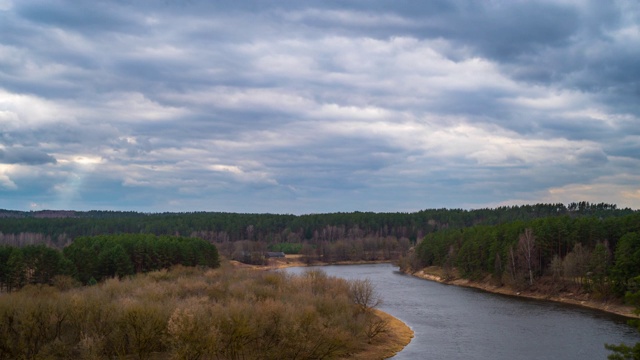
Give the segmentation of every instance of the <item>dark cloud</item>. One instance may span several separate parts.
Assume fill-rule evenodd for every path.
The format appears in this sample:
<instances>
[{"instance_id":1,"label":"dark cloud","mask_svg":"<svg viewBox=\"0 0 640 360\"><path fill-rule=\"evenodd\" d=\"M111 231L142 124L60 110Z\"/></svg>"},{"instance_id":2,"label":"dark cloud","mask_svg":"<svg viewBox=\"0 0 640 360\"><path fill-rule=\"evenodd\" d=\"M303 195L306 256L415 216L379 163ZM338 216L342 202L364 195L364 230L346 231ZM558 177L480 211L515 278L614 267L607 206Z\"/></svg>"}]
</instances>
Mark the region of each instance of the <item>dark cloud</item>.
<instances>
[{"instance_id":1,"label":"dark cloud","mask_svg":"<svg viewBox=\"0 0 640 360\"><path fill-rule=\"evenodd\" d=\"M623 158L631 159L640 160L640 138L637 136L631 136L627 137L621 137L616 139L610 143L605 146L605 151L612 156ZM636 163L632 162L628 164L633 166Z\"/></svg>"},{"instance_id":2,"label":"dark cloud","mask_svg":"<svg viewBox=\"0 0 640 360\"><path fill-rule=\"evenodd\" d=\"M71 29L88 33L100 33L104 31L110 31L125 32L133 28L140 29L139 25L131 26L135 19L129 11L124 7L116 2L97 1L90 3L75 3L67 1L35 1L33 2L19 2L15 4L15 11L17 15L35 24L58 28Z\"/></svg>"},{"instance_id":3,"label":"dark cloud","mask_svg":"<svg viewBox=\"0 0 640 360\"><path fill-rule=\"evenodd\" d=\"M638 208L638 202L623 195L636 191L639 179L640 93L640 7L635 1L428 1L219 2L201 1L99 1L78 3L66 1L0 0L0 194L18 209L31 202L66 208L119 208L148 211L205 210L284 212L314 212L346 210L403 211L432 207L486 206L521 201L605 201Z\"/></svg>"},{"instance_id":4,"label":"dark cloud","mask_svg":"<svg viewBox=\"0 0 640 360\"><path fill-rule=\"evenodd\" d=\"M574 35L579 28L578 9L570 7L551 3L538 3L530 2L516 3L512 2L497 9L485 7L478 13L471 13L466 15L466 24L460 40L473 44L484 55L502 62L507 62L532 55L546 48L566 46L570 41L570 37Z\"/></svg>"},{"instance_id":5,"label":"dark cloud","mask_svg":"<svg viewBox=\"0 0 640 360\"><path fill-rule=\"evenodd\" d=\"M52 156L38 149L30 148L15 147L13 148L5 148L4 150L0 150L0 163L9 164L37 165L50 164L56 164L56 159Z\"/></svg>"}]
</instances>

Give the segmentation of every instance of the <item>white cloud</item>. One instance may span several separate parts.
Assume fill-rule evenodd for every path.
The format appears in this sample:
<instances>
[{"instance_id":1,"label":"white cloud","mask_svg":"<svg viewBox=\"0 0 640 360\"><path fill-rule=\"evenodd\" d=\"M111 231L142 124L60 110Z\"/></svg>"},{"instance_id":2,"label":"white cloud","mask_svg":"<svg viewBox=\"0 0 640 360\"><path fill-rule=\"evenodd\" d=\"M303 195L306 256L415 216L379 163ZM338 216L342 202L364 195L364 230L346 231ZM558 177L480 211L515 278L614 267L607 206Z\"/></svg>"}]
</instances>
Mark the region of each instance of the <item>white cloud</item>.
<instances>
[{"instance_id":1,"label":"white cloud","mask_svg":"<svg viewBox=\"0 0 640 360\"><path fill-rule=\"evenodd\" d=\"M102 196L88 193L96 180L110 184L103 203L129 197L156 206L183 206L214 203L216 198L262 210L276 202L280 209L338 210L346 208L367 210L382 189L386 198L374 206L396 209L429 207L432 201L449 207L525 199L533 201L596 194L633 199L639 190L632 184L604 177L608 174L635 176L639 113L631 89L637 88L638 5L624 0L613 5L569 2L485 3L475 13L463 5L443 11L433 4L296 4L246 3L227 6L198 3L149 5L142 3L91 3L84 7L101 11L101 16L90 21L61 5L46 12L43 4L0 1L8 30L0 40L0 139L4 148L24 149L58 161L1 170L0 185L9 192L33 186L30 178L45 177L22 203L52 204L51 189L56 188L60 206ZM522 193L529 187L530 199Z\"/></svg>"},{"instance_id":2,"label":"white cloud","mask_svg":"<svg viewBox=\"0 0 640 360\"><path fill-rule=\"evenodd\" d=\"M391 14L384 14L382 15L373 13L338 10L329 10L307 9L302 11L295 11L283 13L284 18L291 21L303 22L311 20L316 20L325 21L331 23L340 23L346 26L365 26L369 27L376 26L392 26L396 25L407 26L413 26L413 22L405 18Z\"/></svg>"},{"instance_id":3,"label":"white cloud","mask_svg":"<svg viewBox=\"0 0 640 360\"><path fill-rule=\"evenodd\" d=\"M250 89L230 87L214 87L206 90L194 91L182 94L178 93L167 93L163 95L167 100L178 101L182 102L188 105L201 106L207 108L211 106L223 109L254 110L275 110L285 112L300 112L309 107L314 105L312 101L299 94L287 89L269 88L264 89L258 88L250 88Z\"/></svg>"},{"instance_id":4,"label":"white cloud","mask_svg":"<svg viewBox=\"0 0 640 360\"><path fill-rule=\"evenodd\" d=\"M388 119L393 113L383 108L372 106L365 107L355 106L342 106L338 104L330 104L321 105L317 110L311 112L311 116L315 118L338 120L346 120L336 125L340 128L348 130L352 121L362 120L367 121L364 123L373 123L382 119Z\"/></svg>"},{"instance_id":5,"label":"white cloud","mask_svg":"<svg viewBox=\"0 0 640 360\"><path fill-rule=\"evenodd\" d=\"M0 164L0 187L1 187L7 190L16 190L18 187L15 183L10 177L11 172L16 168L16 165L14 165Z\"/></svg>"},{"instance_id":6,"label":"white cloud","mask_svg":"<svg viewBox=\"0 0 640 360\"><path fill-rule=\"evenodd\" d=\"M43 125L73 121L76 115L75 109L65 106L65 104L31 95L13 93L0 88L0 120L3 124L5 131L23 128L36 128Z\"/></svg>"},{"instance_id":7,"label":"white cloud","mask_svg":"<svg viewBox=\"0 0 640 360\"><path fill-rule=\"evenodd\" d=\"M540 89L539 93L532 96L521 96L514 98L506 99L502 100L507 103L521 107L525 109L529 108L533 110L554 110L575 109L577 105L581 105L585 103L585 95L574 91L553 92L553 89Z\"/></svg>"},{"instance_id":8,"label":"white cloud","mask_svg":"<svg viewBox=\"0 0 640 360\"><path fill-rule=\"evenodd\" d=\"M171 106L161 104L146 97L145 94L137 92L122 92L120 93L114 93L102 98L96 100L100 102L93 103L91 107L84 107L79 111L84 119L92 119L105 120L111 123L117 123L121 122L130 123L134 123L138 121L152 121L175 120L190 113L187 109Z\"/></svg>"},{"instance_id":9,"label":"white cloud","mask_svg":"<svg viewBox=\"0 0 640 360\"><path fill-rule=\"evenodd\" d=\"M640 208L640 186L631 184L640 184L640 176L636 175L622 174L602 177L587 183L581 183L569 184L565 186L556 188L550 188L547 193L542 196L543 201L555 203L559 202L567 204L578 199L595 203L601 203L601 202L617 204L621 208L628 207L634 209Z\"/></svg>"}]
</instances>

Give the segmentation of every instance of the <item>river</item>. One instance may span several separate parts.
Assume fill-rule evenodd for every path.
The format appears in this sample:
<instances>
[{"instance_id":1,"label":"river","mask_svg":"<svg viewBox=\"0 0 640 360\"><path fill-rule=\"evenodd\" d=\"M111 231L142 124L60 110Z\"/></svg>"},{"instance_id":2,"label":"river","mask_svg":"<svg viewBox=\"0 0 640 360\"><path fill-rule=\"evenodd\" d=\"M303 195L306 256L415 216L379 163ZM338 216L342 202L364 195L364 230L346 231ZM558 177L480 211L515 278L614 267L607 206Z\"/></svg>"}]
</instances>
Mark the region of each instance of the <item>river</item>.
<instances>
[{"instance_id":1,"label":"river","mask_svg":"<svg viewBox=\"0 0 640 360\"><path fill-rule=\"evenodd\" d=\"M544 359L605 359L610 352L604 348L604 343L624 343L631 344L640 341L640 335L622 317L579 307L545 301L524 299L489 293L474 289L442 284L403 274L390 264L369 264L365 265L320 266L328 275L349 279L370 279L383 299L380 309L402 320L414 330L416 336L406 348L396 355L393 359ZM307 268L288 268L287 272L302 273Z\"/></svg>"}]
</instances>

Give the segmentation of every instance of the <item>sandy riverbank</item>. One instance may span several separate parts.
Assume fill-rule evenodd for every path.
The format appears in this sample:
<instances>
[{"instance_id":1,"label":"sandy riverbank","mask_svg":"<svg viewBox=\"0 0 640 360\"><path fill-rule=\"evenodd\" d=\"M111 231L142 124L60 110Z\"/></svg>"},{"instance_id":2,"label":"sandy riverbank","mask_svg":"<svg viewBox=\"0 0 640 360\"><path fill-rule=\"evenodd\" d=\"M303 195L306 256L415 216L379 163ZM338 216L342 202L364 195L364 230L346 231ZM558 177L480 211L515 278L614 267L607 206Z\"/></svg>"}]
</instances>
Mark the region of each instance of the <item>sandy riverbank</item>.
<instances>
[{"instance_id":1,"label":"sandy riverbank","mask_svg":"<svg viewBox=\"0 0 640 360\"><path fill-rule=\"evenodd\" d=\"M485 291L504 295L551 301L575 305L598 310L619 315L630 318L639 318L633 313L634 308L615 301L604 301L596 299L592 299L583 294L561 293L556 295L524 291L518 291L507 286L497 286L488 282L476 282L465 279L455 277L449 280L445 280L442 276L442 269L438 267L433 266L425 268L414 273L412 275L423 279L442 283L479 289Z\"/></svg>"},{"instance_id":2,"label":"sandy riverbank","mask_svg":"<svg viewBox=\"0 0 640 360\"><path fill-rule=\"evenodd\" d=\"M375 310L377 315L388 322L388 331L376 337L368 347L362 351L349 356L348 359L363 360L370 360L387 359L394 356L408 345L414 336L413 330L400 320L386 313L379 310Z\"/></svg>"}]
</instances>

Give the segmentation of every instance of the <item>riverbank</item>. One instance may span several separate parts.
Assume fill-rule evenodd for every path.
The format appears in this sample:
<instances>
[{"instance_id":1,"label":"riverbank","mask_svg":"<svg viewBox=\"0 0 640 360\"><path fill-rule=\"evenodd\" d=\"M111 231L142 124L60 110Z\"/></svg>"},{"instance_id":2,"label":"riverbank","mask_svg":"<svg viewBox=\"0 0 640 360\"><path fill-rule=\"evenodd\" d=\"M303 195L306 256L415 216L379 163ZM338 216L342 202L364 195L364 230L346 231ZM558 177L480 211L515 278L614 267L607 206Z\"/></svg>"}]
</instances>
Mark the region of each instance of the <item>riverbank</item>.
<instances>
[{"instance_id":1,"label":"riverbank","mask_svg":"<svg viewBox=\"0 0 640 360\"><path fill-rule=\"evenodd\" d=\"M359 352L350 355L347 359L364 360L368 360L387 359L394 356L410 343L414 336L413 330L403 322L387 313L374 308L377 316L387 322L387 330L375 337L371 343L366 348ZM270 258L267 265L250 265L231 260L229 262L233 267L258 270L265 270L263 271L293 267L321 266L330 265L350 265L384 263L390 263L390 261L347 261L328 263L315 262L310 264L304 261L302 256L298 255L287 255L283 258Z\"/></svg>"},{"instance_id":2,"label":"riverbank","mask_svg":"<svg viewBox=\"0 0 640 360\"><path fill-rule=\"evenodd\" d=\"M379 335L362 351L351 355L344 359L367 360L387 359L394 356L408 345L414 336L413 330L400 320L380 310L374 309L375 314L388 323L388 327L387 331Z\"/></svg>"},{"instance_id":3,"label":"riverbank","mask_svg":"<svg viewBox=\"0 0 640 360\"><path fill-rule=\"evenodd\" d=\"M612 301L604 301L591 298L586 294L581 294L573 292L561 292L557 294L551 294L532 291L521 290L517 290L506 285L498 286L490 281L479 282L461 278L453 272L453 276L449 275L449 279L445 279L442 268L435 266L431 266L410 274L419 278L446 284L473 288L493 293L510 296L521 297L532 299L551 301L579 306L606 312L630 318L638 318L638 315L634 314L634 307L626 305L620 302ZM250 265L238 263L236 266L267 270L281 268L332 265L351 265L377 263L389 263L389 261L352 261L329 263L322 263L318 262L310 264L305 263L300 255L288 255L284 258L270 259L270 264L262 266Z\"/></svg>"},{"instance_id":4,"label":"riverbank","mask_svg":"<svg viewBox=\"0 0 640 360\"><path fill-rule=\"evenodd\" d=\"M323 266L334 265L352 265L367 264L390 263L393 261L387 260L365 261L346 261L324 262L315 261L310 263L305 261L303 255L287 255L283 258L272 258L268 259L268 264L264 265L256 265L246 264L232 260L229 261L234 267L251 269L262 270L270 270L291 267Z\"/></svg>"},{"instance_id":5,"label":"riverbank","mask_svg":"<svg viewBox=\"0 0 640 360\"><path fill-rule=\"evenodd\" d=\"M454 275L445 279L442 268L435 266L431 266L409 274L425 280L435 281L440 283L473 288L493 293L505 295L532 299L552 301L561 303L574 305L606 312L630 318L639 318L633 313L634 307L625 305L619 302L613 301L604 301L592 298L587 294L579 294L571 292L560 292L557 294L551 294L521 290L517 290L505 285L499 286L494 284L487 280L481 282L464 279Z\"/></svg>"}]
</instances>

